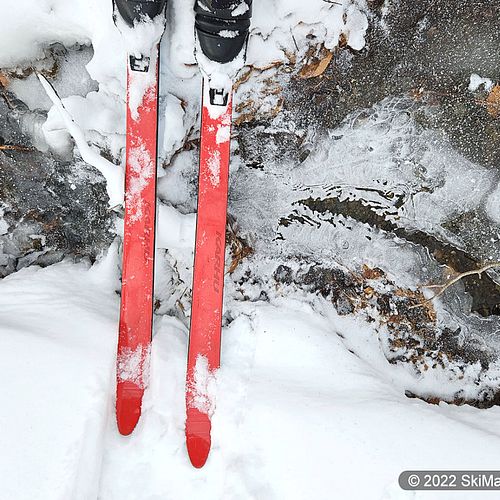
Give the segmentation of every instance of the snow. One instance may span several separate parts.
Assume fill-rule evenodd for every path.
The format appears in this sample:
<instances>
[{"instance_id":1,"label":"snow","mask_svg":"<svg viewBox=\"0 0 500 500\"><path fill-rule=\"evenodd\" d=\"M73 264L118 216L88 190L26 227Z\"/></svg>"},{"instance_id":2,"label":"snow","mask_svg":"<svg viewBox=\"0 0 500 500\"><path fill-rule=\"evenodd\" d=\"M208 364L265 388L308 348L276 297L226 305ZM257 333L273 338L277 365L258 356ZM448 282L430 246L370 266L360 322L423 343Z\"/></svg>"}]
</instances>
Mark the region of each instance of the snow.
<instances>
[{"instance_id":1,"label":"snow","mask_svg":"<svg viewBox=\"0 0 500 500\"><path fill-rule=\"evenodd\" d=\"M160 124L160 129L159 136L162 150L169 153L169 155L181 148L185 138L185 128L184 124L185 112L183 108L183 104L181 100L172 94L167 94L164 115L168 117L168 123Z\"/></svg>"},{"instance_id":2,"label":"snow","mask_svg":"<svg viewBox=\"0 0 500 500\"><path fill-rule=\"evenodd\" d=\"M194 248L195 236L196 218L195 214L182 214L172 207L161 203L158 205L157 222L157 240L156 244L158 248L167 249L188 249L192 250Z\"/></svg>"},{"instance_id":3,"label":"snow","mask_svg":"<svg viewBox=\"0 0 500 500\"><path fill-rule=\"evenodd\" d=\"M109 198L109 203L111 207L121 204L123 199L123 182L124 178L123 171L100 155L91 147L87 143L84 134L80 128L75 122L64 106L64 105L44 76L40 74L38 76L41 83L62 118L67 129L75 141L82 156L83 160L97 168L106 180L106 187Z\"/></svg>"},{"instance_id":4,"label":"snow","mask_svg":"<svg viewBox=\"0 0 500 500\"><path fill-rule=\"evenodd\" d=\"M140 346L133 350L125 348L117 357L117 377L119 381L124 382L130 381L139 387L143 389L149 384L150 352L150 347Z\"/></svg>"},{"instance_id":5,"label":"snow","mask_svg":"<svg viewBox=\"0 0 500 500\"><path fill-rule=\"evenodd\" d=\"M231 128L231 120L228 114L223 117L222 122L218 126L216 134L216 140L217 144L221 144L230 140Z\"/></svg>"},{"instance_id":6,"label":"snow","mask_svg":"<svg viewBox=\"0 0 500 500\"><path fill-rule=\"evenodd\" d=\"M143 192L146 187L150 184L151 180L155 173L155 163L146 145L141 138L137 138L137 144L130 148L129 158L129 162L131 169L131 174L129 184L127 191L127 200L129 204L130 218L133 223L140 220L143 215L144 203Z\"/></svg>"},{"instance_id":7,"label":"snow","mask_svg":"<svg viewBox=\"0 0 500 500\"><path fill-rule=\"evenodd\" d=\"M217 144L221 144L229 141L230 140L230 136L231 130L230 125L223 124L219 126L219 127L216 134L216 140Z\"/></svg>"},{"instance_id":8,"label":"snow","mask_svg":"<svg viewBox=\"0 0 500 500\"><path fill-rule=\"evenodd\" d=\"M472 92L476 91L477 90L482 86L484 86L484 90L488 92L490 91L493 86L493 84L492 80L488 78L484 78L475 73L473 73L470 77L470 81L468 89Z\"/></svg>"},{"instance_id":9,"label":"snow","mask_svg":"<svg viewBox=\"0 0 500 500\"><path fill-rule=\"evenodd\" d=\"M213 187L218 187L220 183L221 162L220 151L216 150L212 150L210 155L207 159L207 164L209 175L210 181Z\"/></svg>"},{"instance_id":10,"label":"snow","mask_svg":"<svg viewBox=\"0 0 500 500\"><path fill-rule=\"evenodd\" d=\"M0 497L21 500L32 498L63 499L88 499L97 497L105 433L110 412L109 389L114 383L114 361L116 339L108 333L114 330L118 319L118 302L112 286L118 282L115 251L114 259L105 260L90 270L88 265L64 263L47 269L28 268L2 280L0 287L0 346L3 374L0 392L4 404L0 420L0 441L2 452L0 463Z\"/></svg>"},{"instance_id":11,"label":"snow","mask_svg":"<svg viewBox=\"0 0 500 500\"><path fill-rule=\"evenodd\" d=\"M238 36L239 34L239 32L238 31L228 30L221 30L219 33L220 36L224 38L234 38Z\"/></svg>"},{"instance_id":12,"label":"snow","mask_svg":"<svg viewBox=\"0 0 500 500\"><path fill-rule=\"evenodd\" d=\"M246 13L249 9L249 7L247 3L243 1L241 1L240 5L235 8L232 12L232 16L237 17L235 16L240 16Z\"/></svg>"},{"instance_id":13,"label":"snow","mask_svg":"<svg viewBox=\"0 0 500 500\"><path fill-rule=\"evenodd\" d=\"M175 317L158 316L152 352L150 385L145 394L143 415L133 436L121 437L116 430L113 408L114 362L118 305L117 287L118 255L113 248L104 260L90 268L84 264L61 263L45 269L27 268L0 282L1 345L5 378L0 390L11 411L0 415L2 497L15 499L48 498L56 500L100 498L129 500L164 498L188 499L201 493L208 500L224 498L254 498L327 499L334 495L346 499L388 498L420 498L404 494L396 486L399 473L407 469L495 469L500 438L500 410L427 404L403 395L409 375L387 363L372 327L356 318L339 317L327 303L319 299L304 301L304 296L275 298L270 302L229 302L235 319L223 331L222 367L217 374L217 405L213 420L213 448L209 462L202 471L191 468L184 447L184 384L187 343L187 327ZM426 493L425 498L447 498L445 493ZM200 386L207 387L201 360ZM449 498L472 498L458 493Z\"/></svg>"},{"instance_id":14,"label":"snow","mask_svg":"<svg viewBox=\"0 0 500 500\"><path fill-rule=\"evenodd\" d=\"M131 112L134 117L144 95L153 84L156 46L163 30L162 18L142 25L133 30L118 19L116 27L112 19L111 2L101 2L97 0L72 2L71 6L63 0L23 0L23 9L10 9L0 21L0 67L11 68L27 65L32 61L46 56L48 47L57 42L67 47L92 45L94 51L80 82L69 69L82 64L85 55L80 59L72 57L69 65L62 64L63 73L54 84L75 125L81 129L87 143L92 142L92 149L110 150L116 157L124 144L125 120L116 113L125 99L126 74L123 62L129 53L136 56L151 55L149 72L134 77L142 82L130 97ZM314 36L330 50L337 45L341 33L345 34L351 47L359 51L364 45L364 34L367 28L367 17L356 4L346 1L341 5L315 0L305 6L300 0L277 0L271 4L259 2L253 6L252 33L247 52L247 65L258 68L267 67L277 61L285 61L287 52L299 51L299 56L305 54L308 45L306 36ZM161 145L160 155L168 159L197 121L198 68L194 67L194 17L190 0L169 1L166 34L162 41L162 51L165 56L162 66L163 80L170 92L160 112L168 113L176 122L173 127L165 127L160 135L166 139ZM38 139L37 144L42 149L48 147L61 156L69 156L73 147L68 133L64 130L68 122L55 110L61 106L55 104L43 129L44 140ZM211 80L214 86L229 91L231 84L226 74L235 76L243 65L242 57L225 65L209 62L198 50L198 62L201 69ZM13 90L18 90L21 96L31 95L30 107L36 107L39 100L42 107L48 107L48 102L37 83L31 76L25 83L15 83ZM110 206L116 206L123 198L123 184L115 173L105 176L111 198ZM85 148L87 161L103 173L104 161L86 148L82 137L76 146ZM171 114L173 95L182 103L189 103L181 124L179 118L179 110ZM39 133L40 124L36 122L31 124L33 136ZM221 107L210 107L214 118L222 112Z\"/></svg>"},{"instance_id":15,"label":"snow","mask_svg":"<svg viewBox=\"0 0 500 500\"><path fill-rule=\"evenodd\" d=\"M137 121L139 118L139 109L143 104L145 102L150 102L156 91L156 69L158 62L157 51L153 45L143 56L149 59L147 63L147 71L134 72L130 73L129 80L130 82L129 87L128 102L130 114L133 120Z\"/></svg>"},{"instance_id":16,"label":"snow","mask_svg":"<svg viewBox=\"0 0 500 500\"><path fill-rule=\"evenodd\" d=\"M187 387L190 396L187 403L188 407L197 409L201 412L207 414L212 418L213 416L216 404L216 385L217 371L210 371L209 368L208 359L204 356L199 355L196 360L193 377L193 381Z\"/></svg>"},{"instance_id":17,"label":"snow","mask_svg":"<svg viewBox=\"0 0 500 500\"><path fill-rule=\"evenodd\" d=\"M9 228L9 224L2 218L0 220L0 235L6 234L7 233ZM0 214L3 218L3 213L0 213Z\"/></svg>"}]
</instances>

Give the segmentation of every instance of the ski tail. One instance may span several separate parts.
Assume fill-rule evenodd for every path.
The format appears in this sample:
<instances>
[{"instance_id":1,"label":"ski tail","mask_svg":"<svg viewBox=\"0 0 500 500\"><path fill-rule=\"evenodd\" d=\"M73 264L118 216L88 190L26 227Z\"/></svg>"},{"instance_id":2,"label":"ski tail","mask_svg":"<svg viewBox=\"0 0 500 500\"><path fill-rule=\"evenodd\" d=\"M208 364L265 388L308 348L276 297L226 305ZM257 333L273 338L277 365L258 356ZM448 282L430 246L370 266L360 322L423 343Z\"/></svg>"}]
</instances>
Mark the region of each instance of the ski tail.
<instances>
[{"instance_id":1,"label":"ski tail","mask_svg":"<svg viewBox=\"0 0 500 500\"><path fill-rule=\"evenodd\" d=\"M204 78L203 89L197 222L191 321L186 386L186 440L189 457L195 467L200 468L205 464L211 447L211 416L215 402L210 391L210 382L220 363L221 324L222 316L225 252L227 201L229 170L232 104L231 93L224 99L226 104L212 105L213 91L207 78Z\"/></svg>"}]
</instances>

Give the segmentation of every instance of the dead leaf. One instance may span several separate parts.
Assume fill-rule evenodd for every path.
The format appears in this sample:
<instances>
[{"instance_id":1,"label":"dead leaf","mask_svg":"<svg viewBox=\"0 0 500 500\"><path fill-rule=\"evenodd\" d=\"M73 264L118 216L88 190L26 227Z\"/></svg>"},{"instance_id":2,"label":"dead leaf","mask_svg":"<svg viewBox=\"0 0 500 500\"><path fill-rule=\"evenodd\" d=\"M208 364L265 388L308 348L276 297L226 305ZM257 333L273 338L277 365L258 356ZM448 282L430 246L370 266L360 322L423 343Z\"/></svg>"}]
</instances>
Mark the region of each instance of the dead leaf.
<instances>
[{"instance_id":1,"label":"dead leaf","mask_svg":"<svg viewBox=\"0 0 500 500\"><path fill-rule=\"evenodd\" d=\"M293 65L292 66L296 64L297 60L297 57L295 53L291 51L285 50L284 49L284 53L286 57L288 60L289 64Z\"/></svg>"},{"instance_id":2,"label":"dead leaf","mask_svg":"<svg viewBox=\"0 0 500 500\"><path fill-rule=\"evenodd\" d=\"M242 84L247 82L250 78L253 72L253 68L249 68L247 71L246 70L235 83L234 86L234 90L236 91L239 87Z\"/></svg>"},{"instance_id":3,"label":"dead leaf","mask_svg":"<svg viewBox=\"0 0 500 500\"><path fill-rule=\"evenodd\" d=\"M384 272L381 269L377 268L370 268L368 265L364 264L363 267L363 278L368 279L376 279L380 278L384 276Z\"/></svg>"},{"instance_id":4,"label":"dead leaf","mask_svg":"<svg viewBox=\"0 0 500 500\"><path fill-rule=\"evenodd\" d=\"M333 57L333 52L322 47L319 51L318 55L312 58L312 60L303 66L299 74L300 78L306 79L318 77L322 75L325 71L329 65Z\"/></svg>"},{"instance_id":5,"label":"dead leaf","mask_svg":"<svg viewBox=\"0 0 500 500\"><path fill-rule=\"evenodd\" d=\"M492 117L496 118L500 117L500 84L496 84L492 89L489 94L486 100L487 111Z\"/></svg>"},{"instance_id":6,"label":"dead leaf","mask_svg":"<svg viewBox=\"0 0 500 500\"><path fill-rule=\"evenodd\" d=\"M348 43L348 41L347 36L343 33L341 33L339 37L338 46L339 48L343 48L347 47Z\"/></svg>"},{"instance_id":7,"label":"dead leaf","mask_svg":"<svg viewBox=\"0 0 500 500\"><path fill-rule=\"evenodd\" d=\"M0 73L0 86L5 88L8 86L10 81L7 75L1 72Z\"/></svg>"}]
</instances>

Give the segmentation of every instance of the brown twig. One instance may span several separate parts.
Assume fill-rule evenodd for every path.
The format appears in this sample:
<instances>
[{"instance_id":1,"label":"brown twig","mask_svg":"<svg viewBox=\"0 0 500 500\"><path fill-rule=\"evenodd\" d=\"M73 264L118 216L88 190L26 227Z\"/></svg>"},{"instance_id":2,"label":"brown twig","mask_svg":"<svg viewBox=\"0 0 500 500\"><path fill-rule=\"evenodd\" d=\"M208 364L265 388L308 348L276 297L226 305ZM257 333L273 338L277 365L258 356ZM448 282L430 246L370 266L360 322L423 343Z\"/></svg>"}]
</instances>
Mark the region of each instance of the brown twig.
<instances>
[{"instance_id":1,"label":"brown twig","mask_svg":"<svg viewBox=\"0 0 500 500\"><path fill-rule=\"evenodd\" d=\"M12 145L0 145L0 150L10 150L21 151L26 152L33 151L33 148L25 147L26 146Z\"/></svg>"},{"instance_id":2,"label":"brown twig","mask_svg":"<svg viewBox=\"0 0 500 500\"><path fill-rule=\"evenodd\" d=\"M500 262L493 262L495 263L490 263L478 269L467 271L459 274L452 279L447 283L440 285L428 285L424 288L439 288L440 290L435 294L433 296L418 304L411 306L410 309L421 307L429 303L440 296L449 288L465 277L473 275L479 275L479 276L490 269L496 268L500 267Z\"/></svg>"}]
</instances>

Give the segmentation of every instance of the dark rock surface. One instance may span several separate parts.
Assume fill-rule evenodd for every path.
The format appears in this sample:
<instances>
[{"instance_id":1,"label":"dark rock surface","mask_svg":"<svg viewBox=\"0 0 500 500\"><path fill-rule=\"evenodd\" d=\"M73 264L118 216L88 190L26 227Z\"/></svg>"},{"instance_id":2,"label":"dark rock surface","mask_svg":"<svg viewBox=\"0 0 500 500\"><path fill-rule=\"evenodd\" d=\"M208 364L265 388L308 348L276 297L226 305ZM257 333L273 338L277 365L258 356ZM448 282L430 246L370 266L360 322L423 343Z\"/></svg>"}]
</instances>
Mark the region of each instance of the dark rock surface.
<instances>
[{"instance_id":1,"label":"dark rock surface","mask_svg":"<svg viewBox=\"0 0 500 500\"><path fill-rule=\"evenodd\" d=\"M454 146L472 161L498 168L500 163L500 122L488 114L485 106L479 105L468 89L470 74L475 73L499 82L500 75L500 2L493 0L476 0L465 2L458 0L424 0L417 2L406 0L396 2L378 1L367 2L372 7L366 47L359 53L346 48L335 53L333 62L322 79L304 80L297 79L287 92L285 105L304 126L314 124L329 128L337 126L349 113L357 109L368 107L390 95L413 94L416 99L433 104L433 115L422 119L427 125L443 130L450 138Z\"/></svg>"},{"instance_id":2,"label":"dark rock surface","mask_svg":"<svg viewBox=\"0 0 500 500\"><path fill-rule=\"evenodd\" d=\"M95 258L102 250L108 247L113 237L111 230L113 216L107 209L107 197L103 179L96 170L80 161L63 161L47 153L42 153L34 148L31 139L21 131L20 123L30 112L10 94L0 88L0 208L3 215L3 229L0 233L0 277L31 264L48 265L58 261L67 256Z\"/></svg>"}]
</instances>

